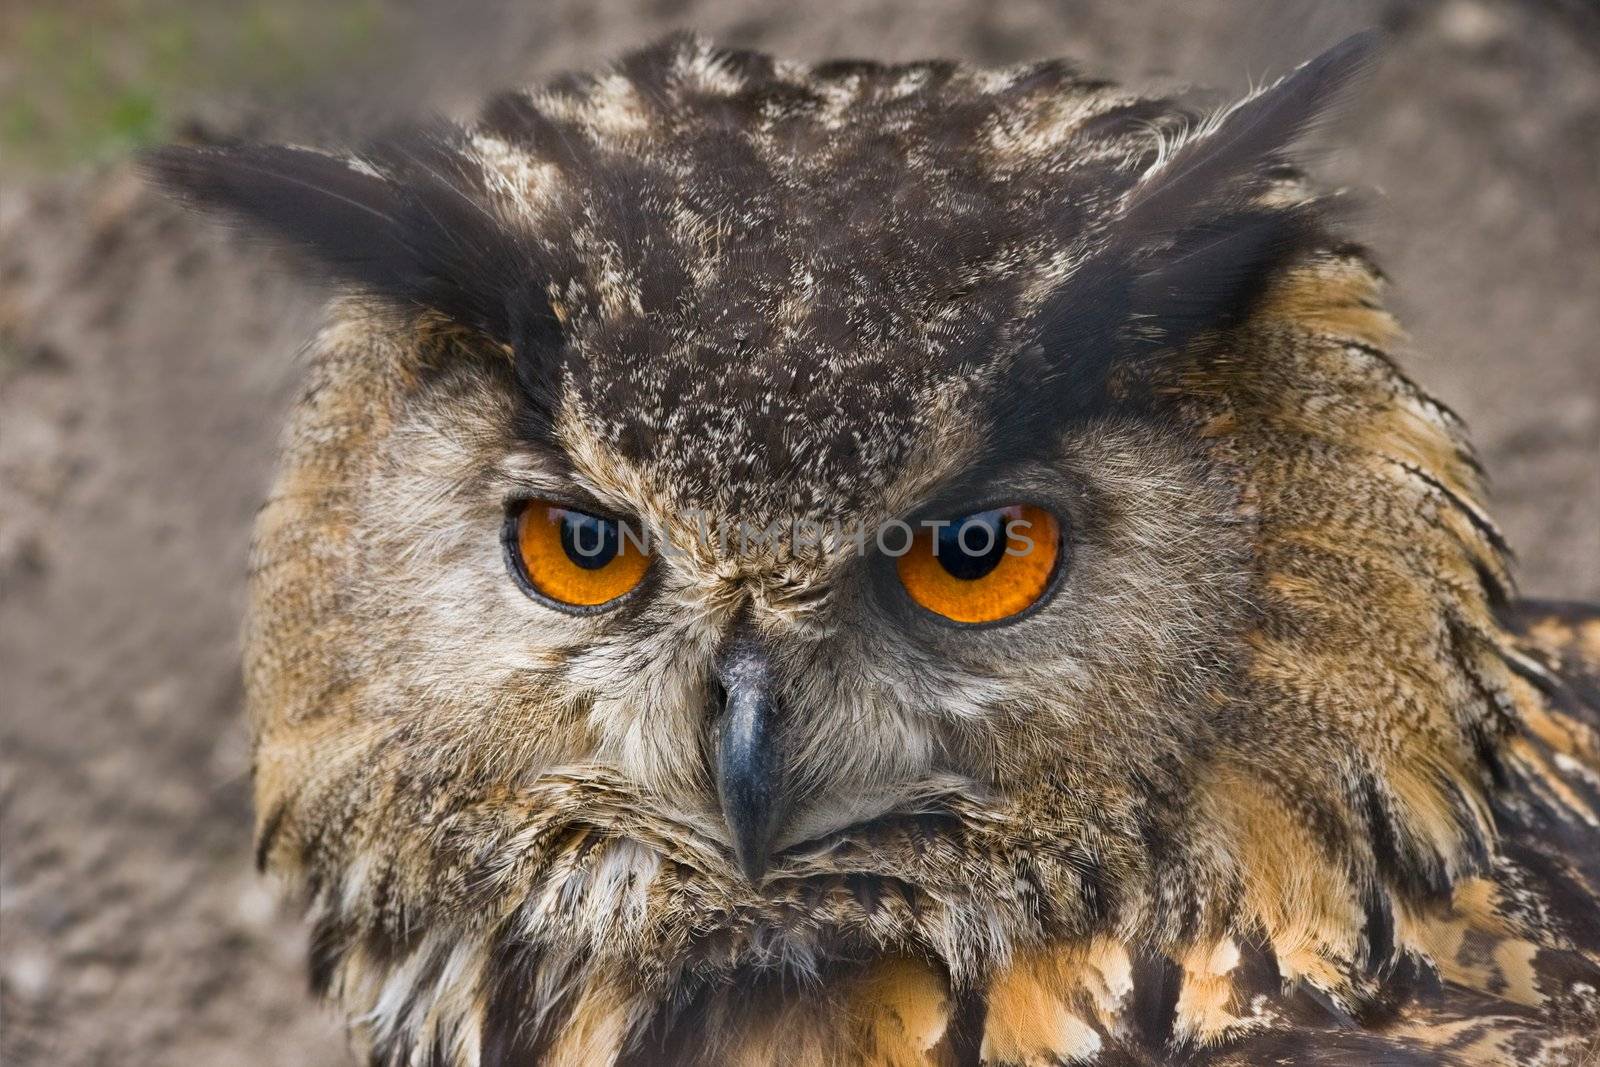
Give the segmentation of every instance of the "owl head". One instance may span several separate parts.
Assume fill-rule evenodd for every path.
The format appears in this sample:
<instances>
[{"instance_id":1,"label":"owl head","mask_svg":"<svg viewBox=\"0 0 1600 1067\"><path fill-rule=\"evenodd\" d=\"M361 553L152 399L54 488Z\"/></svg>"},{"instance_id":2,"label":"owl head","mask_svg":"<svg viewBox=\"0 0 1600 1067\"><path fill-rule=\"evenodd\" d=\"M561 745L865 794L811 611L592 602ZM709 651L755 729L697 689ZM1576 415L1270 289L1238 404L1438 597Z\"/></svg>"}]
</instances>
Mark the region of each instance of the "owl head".
<instances>
[{"instance_id":1,"label":"owl head","mask_svg":"<svg viewBox=\"0 0 1600 1067\"><path fill-rule=\"evenodd\" d=\"M955 998L1031 946L1108 938L1166 957L1223 930L1252 929L1336 999L1357 1001L1403 910L1440 894L1483 859L1495 752L1524 682L1492 611L1509 578L1458 421L1396 371L1378 273L1331 221L1333 201L1303 180L1291 151L1372 54L1363 35L1213 115L1130 93L1057 62L991 72L947 63L801 65L676 37L593 75L494 98L471 124L423 124L340 154L287 146L161 150L149 164L179 194L291 245L339 284L253 545L247 662L262 863L302 889L315 911L315 980L347 1006L377 1058L433 1047L444 1062L508 1062L575 1037L630 1048L699 1011L733 1018L777 988L833 991L885 961L911 961Z\"/></svg>"}]
</instances>

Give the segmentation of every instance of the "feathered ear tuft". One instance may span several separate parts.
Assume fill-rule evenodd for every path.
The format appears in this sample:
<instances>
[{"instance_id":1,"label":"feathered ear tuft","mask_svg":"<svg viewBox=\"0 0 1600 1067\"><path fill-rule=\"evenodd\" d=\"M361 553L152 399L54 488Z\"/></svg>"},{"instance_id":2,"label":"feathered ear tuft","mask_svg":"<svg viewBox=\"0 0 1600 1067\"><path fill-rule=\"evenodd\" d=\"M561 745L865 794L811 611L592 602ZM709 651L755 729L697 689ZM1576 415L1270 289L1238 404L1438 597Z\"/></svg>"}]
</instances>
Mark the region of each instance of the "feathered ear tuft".
<instances>
[{"instance_id":1,"label":"feathered ear tuft","mask_svg":"<svg viewBox=\"0 0 1600 1067\"><path fill-rule=\"evenodd\" d=\"M1203 124L1168 149L1125 196L1119 224L1120 240L1144 242L1186 229L1202 211L1221 197L1237 197L1240 183L1256 179L1335 107L1345 89L1373 62L1380 39L1379 31L1369 30L1350 37Z\"/></svg>"},{"instance_id":2,"label":"feathered ear tuft","mask_svg":"<svg viewBox=\"0 0 1600 1067\"><path fill-rule=\"evenodd\" d=\"M515 343L518 324L545 317L523 305L543 307L543 273L537 249L498 219L481 197L482 176L468 158L454 150L447 134L423 130L380 143L356 161L308 149L282 146L245 146L219 149L168 147L149 152L142 162L154 180L182 200L231 216L258 231L309 254L337 280L399 303L432 309L504 343Z\"/></svg>"},{"instance_id":3,"label":"feathered ear tuft","mask_svg":"<svg viewBox=\"0 0 1600 1067\"><path fill-rule=\"evenodd\" d=\"M1226 330L1244 318L1274 276L1297 255L1325 240L1325 204L1275 204L1264 194L1276 168L1287 162L1292 146L1323 117L1374 56L1380 35L1370 30L1351 37L1183 137L1135 181L1104 228L1100 245L1044 307L1036 323L1048 388L1039 390L1037 380L1021 387L1050 397L1053 411L1089 409L1105 402L1111 377L1163 352L1182 350L1201 334Z\"/></svg>"},{"instance_id":4,"label":"feathered ear tuft","mask_svg":"<svg viewBox=\"0 0 1600 1067\"><path fill-rule=\"evenodd\" d=\"M1136 265L1129 307L1151 342L1167 348L1183 346L1199 332L1228 329L1242 318L1279 268L1319 238L1322 221L1310 206L1269 206L1260 201L1263 186L1273 167L1285 163L1290 149L1324 117L1374 58L1380 37L1374 30L1350 37L1199 128L1148 170L1125 197L1123 213L1115 225L1114 254Z\"/></svg>"}]
</instances>

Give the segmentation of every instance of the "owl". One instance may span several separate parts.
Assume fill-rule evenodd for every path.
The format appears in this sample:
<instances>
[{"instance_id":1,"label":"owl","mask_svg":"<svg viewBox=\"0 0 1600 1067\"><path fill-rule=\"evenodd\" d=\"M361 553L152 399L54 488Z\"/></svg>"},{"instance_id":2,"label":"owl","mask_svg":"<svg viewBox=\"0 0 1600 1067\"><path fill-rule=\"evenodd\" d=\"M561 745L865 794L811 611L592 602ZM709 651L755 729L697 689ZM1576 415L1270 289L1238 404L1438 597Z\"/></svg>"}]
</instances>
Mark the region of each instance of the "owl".
<instances>
[{"instance_id":1,"label":"owl","mask_svg":"<svg viewBox=\"0 0 1600 1067\"><path fill-rule=\"evenodd\" d=\"M146 165L175 194L288 245L337 285L253 540L246 660L260 862L308 907L313 989L338 1006L372 1065L1439 1064L1594 1064L1600 1037L1600 613L1519 600L1461 420L1405 377L1380 271L1343 232L1343 201L1303 176L1295 149L1369 63L1375 40L1359 34L1220 111L1130 92L1057 61L990 71L948 62L801 64L676 36L599 72L493 98L472 123L420 122L338 153L282 145L159 149Z\"/></svg>"}]
</instances>

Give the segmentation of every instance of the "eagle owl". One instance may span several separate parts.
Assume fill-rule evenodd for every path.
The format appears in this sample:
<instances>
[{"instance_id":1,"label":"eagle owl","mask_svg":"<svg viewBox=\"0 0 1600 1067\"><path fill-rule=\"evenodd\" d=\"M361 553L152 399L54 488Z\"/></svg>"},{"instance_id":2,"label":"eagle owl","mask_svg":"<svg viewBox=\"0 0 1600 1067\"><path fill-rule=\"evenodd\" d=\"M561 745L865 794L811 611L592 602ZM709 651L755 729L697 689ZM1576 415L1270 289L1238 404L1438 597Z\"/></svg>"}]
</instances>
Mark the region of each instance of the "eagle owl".
<instances>
[{"instance_id":1,"label":"eagle owl","mask_svg":"<svg viewBox=\"0 0 1600 1067\"><path fill-rule=\"evenodd\" d=\"M1373 53L1362 34L1216 113L1131 93L1056 61L993 71L944 62L798 64L678 36L594 74L493 98L473 123L418 123L345 153L272 146L161 149L147 164L176 193L299 249L340 285L255 533L246 660L261 864L303 893L312 921L311 973L373 1065L686 1064L1594 1064L1600 1019L1600 624L1581 607L1519 602L1462 423L1401 373L1380 272L1339 230L1339 201L1303 178L1293 150Z\"/></svg>"}]
</instances>

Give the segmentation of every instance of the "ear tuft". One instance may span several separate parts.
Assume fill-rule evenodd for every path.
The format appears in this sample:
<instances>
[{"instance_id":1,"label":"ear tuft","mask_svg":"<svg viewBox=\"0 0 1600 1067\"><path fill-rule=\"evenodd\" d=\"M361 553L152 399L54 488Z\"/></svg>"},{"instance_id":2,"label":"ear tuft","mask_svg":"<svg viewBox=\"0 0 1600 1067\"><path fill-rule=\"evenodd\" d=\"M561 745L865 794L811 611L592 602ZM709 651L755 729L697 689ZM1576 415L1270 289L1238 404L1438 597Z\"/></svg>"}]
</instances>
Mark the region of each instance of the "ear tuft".
<instances>
[{"instance_id":1,"label":"ear tuft","mask_svg":"<svg viewBox=\"0 0 1600 1067\"><path fill-rule=\"evenodd\" d=\"M172 195L199 208L224 212L312 255L343 279L383 289L394 282L404 255L398 239L403 197L392 182L350 161L307 149L271 145L222 148L163 147L147 153L141 162L152 179Z\"/></svg>"},{"instance_id":2,"label":"ear tuft","mask_svg":"<svg viewBox=\"0 0 1600 1067\"><path fill-rule=\"evenodd\" d=\"M1147 171L1125 197L1122 215L1114 224L1110 255L1132 266L1128 302L1138 339L1160 348L1180 348L1201 332L1227 329L1241 320L1277 271L1322 239L1325 205L1271 206L1260 197L1274 169L1287 161L1288 152L1339 102L1344 92L1373 61L1381 36L1374 30L1353 35L1208 122Z\"/></svg>"},{"instance_id":3,"label":"ear tuft","mask_svg":"<svg viewBox=\"0 0 1600 1067\"><path fill-rule=\"evenodd\" d=\"M1161 157L1126 195L1119 224L1119 242L1143 242L1160 235L1179 232L1221 198L1238 197L1240 183L1258 179L1337 105L1346 89L1371 65L1382 37L1374 29L1350 37L1200 126Z\"/></svg>"},{"instance_id":4,"label":"ear tuft","mask_svg":"<svg viewBox=\"0 0 1600 1067\"><path fill-rule=\"evenodd\" d=\"M218 149L165 147L146 154L142 164L156 182L177 197L203 209L222 212L255 230L307 253L338 281L404 304L430 308L502 342L511 343L513 320L527 316L513 305L529 299L530 281L539 277L537 250L506 227L483 201L473 181L474 164L452 148L447 135L423 129L373 147L370 164L303 148L280 146L244 146Z\"/></svg>"},{"instance_id":5,"label":"ear tuft","mask_svg":"<svg viewBox=\"0 0 1600 1067\"><path fill-rule=\"evenodd\" d=\"M1041 359L1026 365L1006 402L1034 418L1055 421L1065 413L1095 411L1112 402L1113 379L1140 379L1149 362L1185 348L1202 335L1219 334L1243 320L1275 276L1298 256L1326 242L1327 202L1279 204L1264 195L1294 146L1328 111L1374 56L1380 35L1369 31L1349 38L1195 130L1167 152L1130 187L1103 232L1102 243L1045 304L1035 322Z\"/></svg>"}]
</instances>

